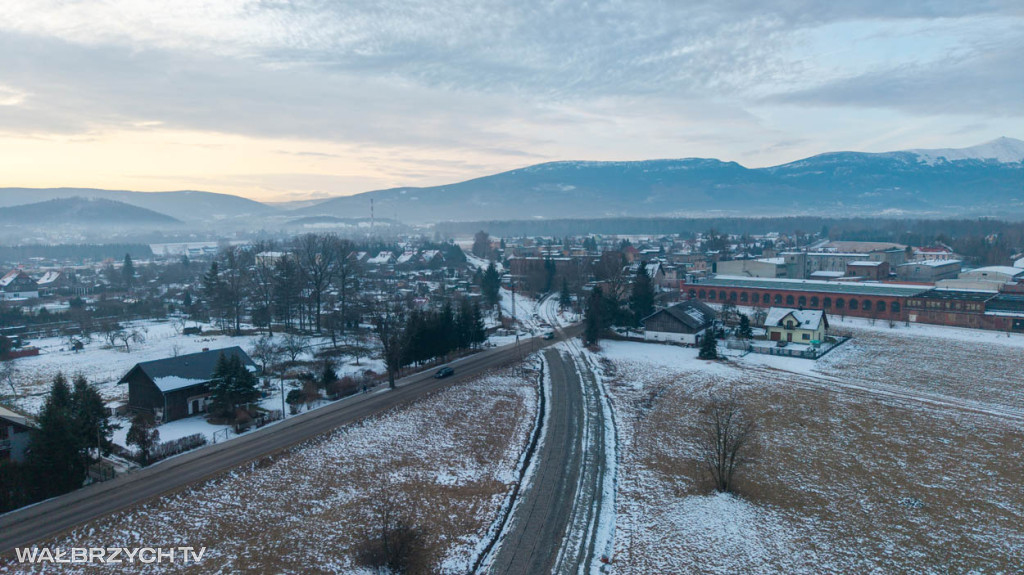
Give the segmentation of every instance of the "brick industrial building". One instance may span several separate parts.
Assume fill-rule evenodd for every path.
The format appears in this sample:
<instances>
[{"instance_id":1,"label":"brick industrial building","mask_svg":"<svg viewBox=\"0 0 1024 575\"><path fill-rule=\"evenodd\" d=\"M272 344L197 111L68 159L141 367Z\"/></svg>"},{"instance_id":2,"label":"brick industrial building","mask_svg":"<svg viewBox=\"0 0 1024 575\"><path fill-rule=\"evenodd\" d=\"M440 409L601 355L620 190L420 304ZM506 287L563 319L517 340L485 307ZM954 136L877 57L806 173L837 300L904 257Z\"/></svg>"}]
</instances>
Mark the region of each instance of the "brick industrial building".
<instances>
[{"instance_id":1,"label":"brick industrial building","mask_svg":"<svg viewBox=\"0 0 1024 575\"><path fill-rule=\"evenodd\" d=\"M1008 283L1001 292L937 289L930 286L868 282L844 282L716 276L703 282L686 286L687 295L709 303L731 303L738 306L781 306L808 309L821 309L828 315L859 317L1007 331L1024 331L1024 288Z\"/></svg>"}]
</instances>

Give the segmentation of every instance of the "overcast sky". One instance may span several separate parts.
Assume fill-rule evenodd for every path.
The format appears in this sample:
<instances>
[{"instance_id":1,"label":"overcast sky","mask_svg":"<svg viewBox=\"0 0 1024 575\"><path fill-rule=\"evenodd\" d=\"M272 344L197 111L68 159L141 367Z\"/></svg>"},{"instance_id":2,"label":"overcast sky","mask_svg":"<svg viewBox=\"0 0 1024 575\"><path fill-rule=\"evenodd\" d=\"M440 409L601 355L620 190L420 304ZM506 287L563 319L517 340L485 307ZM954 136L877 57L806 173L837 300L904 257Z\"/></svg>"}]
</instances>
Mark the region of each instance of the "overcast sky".
<instances>
[{"instance_id":1,"label":"overcast sky","mask_svg":"<svg viewBox=\"0 0 1024 575\"><path fill-rule=\"evenodd\" d=\"M909 148L969 146L1004 135L1024 139L1024 1L863 0L857 2L626 0L604 2L451 0L332 1L328 0L74 0L4 0L0 29L0 186L66 186L150 190L200 189L278 201L348 194L388 187L448 183L546 161L714 157L758 168L833 150L884 151Z\"/></svg>"}]
</instances>

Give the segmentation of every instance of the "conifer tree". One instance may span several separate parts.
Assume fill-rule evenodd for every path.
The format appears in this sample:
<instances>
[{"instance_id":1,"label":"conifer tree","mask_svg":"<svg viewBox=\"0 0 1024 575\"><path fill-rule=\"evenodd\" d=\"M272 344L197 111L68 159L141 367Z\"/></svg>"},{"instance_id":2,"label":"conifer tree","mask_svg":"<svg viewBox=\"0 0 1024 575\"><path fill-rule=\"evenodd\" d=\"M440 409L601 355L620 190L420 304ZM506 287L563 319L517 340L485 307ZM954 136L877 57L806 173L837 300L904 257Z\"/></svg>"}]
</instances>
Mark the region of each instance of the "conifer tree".
<instances>
[{"instance_id":1,"label":"conifer tree","mask_svg":"<svg viewBox=\"0 0 1024 575\"><path fill-rule=\"evenodd\" d=\"M90 386L87 381L81 374L74 378L73 391L73 413L79 434L85 446L86 462L97 458L101 455L108 455L112 447L112 435L117 426L110 423L105 406L101 397L94 387ZM94 448L98 449L94 456L90 456L89 452Z\"/></svg>"},{"instance_id":2,"label":"conifer tree","mask_svg":"<svg viewBox=\"0 0 1024 575\"><path fill-rule=\"evenodd\" d=\"M710 327L705 330L698 355L698 359L718 359L717 342L717 337L713 327Z\"/></svg>"},{"instance_id":3,"label":"conifer tree","mask_svg":"<svg viewBox=\"0 0 1024 575\"><path fill-rule=\"evenodd\" d=\"M741 314L736 334L741 339L751 339L753 336L750 320L746 314Z\"/></svg>"},{"instance_id":4,"label":"conifer tree","mask_svg":"<svg viewBox=\"0 0 1024 575\"><path fill-rule=\"evenodd\" d=\"M126 437L126 442L139 448L141 463L147 466L150 462L150 455L153 448L158 444L160 436L159 431L155 428L153 420L148 414L142 413L137 413L133 419Z\"/></svg>"},{"instance_id":5,"label":"conifer tree","mask_svg":"<svg viewBox=\"0 0 1024 575\"><path fill-rule=\"evenodd\" d=\"M481 281L481 292L488 306L494 308L500 301L500 276L493 261L491 261L483 274Z\"/></svg>"},{"instance_id":6,"label":"conifer tree","mask_svg":"<svg viewBox=\"0 0 1024 575\"><path fill-rule=\"evenodd\" d=\"M134 284L135 268L131 257L129 253L126 253L123 262L122 271L122 280L126 289L131 290Z\"/></svg>"},{"instance_id":7,"label":"conifer tree","mask_svg":"<svg viewBox=\"0 0 1024 575\"><path fill-rule=\"evenodd\" d=\"M37 427L31 431L28 458L34 482L35 495L42 499L68 492L81 486L85 476L85 465L81 454L85 445L74 418L72 392L63 374L57 373L37 421Z\"/></svg>"},{"instance_id":8,"label":"conifer tree","mask_svg":"<svg viewBox=\"0 0 1024 575\"><path fill-rule=\"evenodd\" d=\"M653 313L655 295L654 286L649 275L646 270L646 262L641 262L635 278L630 299L630 307L633 313L635 325L639 325L641 319Z\"/></svg>"}]
</instances>

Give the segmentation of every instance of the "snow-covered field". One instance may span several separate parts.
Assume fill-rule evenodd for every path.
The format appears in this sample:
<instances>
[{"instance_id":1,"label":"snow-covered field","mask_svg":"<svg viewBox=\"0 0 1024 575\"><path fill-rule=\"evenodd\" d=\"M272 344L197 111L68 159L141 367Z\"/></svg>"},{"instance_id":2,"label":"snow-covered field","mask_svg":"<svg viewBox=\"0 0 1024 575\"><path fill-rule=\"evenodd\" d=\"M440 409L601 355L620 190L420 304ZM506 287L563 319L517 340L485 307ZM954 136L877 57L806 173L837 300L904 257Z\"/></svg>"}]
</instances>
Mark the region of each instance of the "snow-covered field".
<instances>
[{"instance_id":1,"label":"snow-covered field","mask_svg":"<svg viewBox=\"0 0 1024 575\"><path fill-rule=\"evenodd\" d=\"M1020 363L1022 339L978 331L963 339L959 330L897 328L850 321L841 325L856 337L816 362L751 354L720 363L696 360L696 350L656 344L604 341L598 357L617 413L620 457L615 568L616 573L1011 573L1024 564L1024 419ZM697 414L711 391L728 387L736 388L758 420L760 438L755 465L740 472L739 497L714 494L696 463Z\"/></svg>"},{"instance_id":2,"label":"snow-covered field","mask_svg":"<svg viewBox=\"0 0 1024 575\"><path fill-rule=\"evenodd\" d=\"M290 450L165 497L94 522L42 545L53 546L207 546L206 559L197 567L154 565L140 572L227 573L371 573L352 564L353 550L372 524L374 500L385 482L417 525L424 527L426 539L440 573L465 573L505 500L537 413L537 383L505 369L450 388L416 402L334 432ZM60 572L79 573L70 565Z\"/></svg>"},{"instance_id":3,"label":"snow-covered field","mask_svg":"<svg viewBox=\"0 0 1024 575\"><path fill-rule=\"evenodd\" d=\"M106 402L127 401L127 386L116 383L137 363L202 351L205 348L214 349L237 346L249 352L257 336L202 335L196 336L181 336L170 321L139 321L126 325L143 333L145 342L132 344L129 353L120 348L112 348L99 337L95 337L79 352L70 351L62 338L45 338L32 341L31 345L40 347L41 355L13 360L18 372L14 382L15 395L6 383L0 389L0 399L22 412L34 415L40 409L53 377L60 371L70 378L80 374L96 387ZM196 416L161 425L159 429L162 442L195 433L204 433L212 443L214 434L229 426L208 424L202 416ZM368 368L380 374L383 370L382 360L362 357L357 367L351 358L335 367L339 375L359 374ZM261 404L268 409L281 409L280 388L275 381ZM123 445L129 422L125 419L117 419L122 428L115 433L114 442ZM327 345L329 339L309 338L309 344L315 347ZM312 360L312 353L308 351L299 356L299 360ZM214 329L209 325L203 325L205 332Z\"/></svg>"}]
</instances>

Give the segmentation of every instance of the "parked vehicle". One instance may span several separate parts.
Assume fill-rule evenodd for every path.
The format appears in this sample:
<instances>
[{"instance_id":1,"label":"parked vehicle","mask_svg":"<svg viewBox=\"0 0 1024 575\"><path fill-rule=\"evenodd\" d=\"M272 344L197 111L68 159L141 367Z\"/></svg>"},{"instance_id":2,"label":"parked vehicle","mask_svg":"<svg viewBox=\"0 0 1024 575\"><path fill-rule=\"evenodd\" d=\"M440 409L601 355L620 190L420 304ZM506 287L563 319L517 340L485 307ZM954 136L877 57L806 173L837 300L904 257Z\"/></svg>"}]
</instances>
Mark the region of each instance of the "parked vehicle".
<instances>
[{"instance_id":1,"label":"parked vehicle","mask_svg":"<svg viewBox=\"0 0 1024 575\"><path fill-rule=\"evenodd\" d=\"M550 340L554 339L554 333L549 331L549 332L544 333L542 337L545 340Z\"/></svg>"},{"instance_id":2,"label":"parked vehicle","mask_svg":"<svg viewBox=\"0 0 1024 575\"><path fill-rule=\"evenodd\" d=\"M437 371L433 378L440 379L450 376L454 374L454 369L446 366Z\"/></svg>"}]
</instances>

